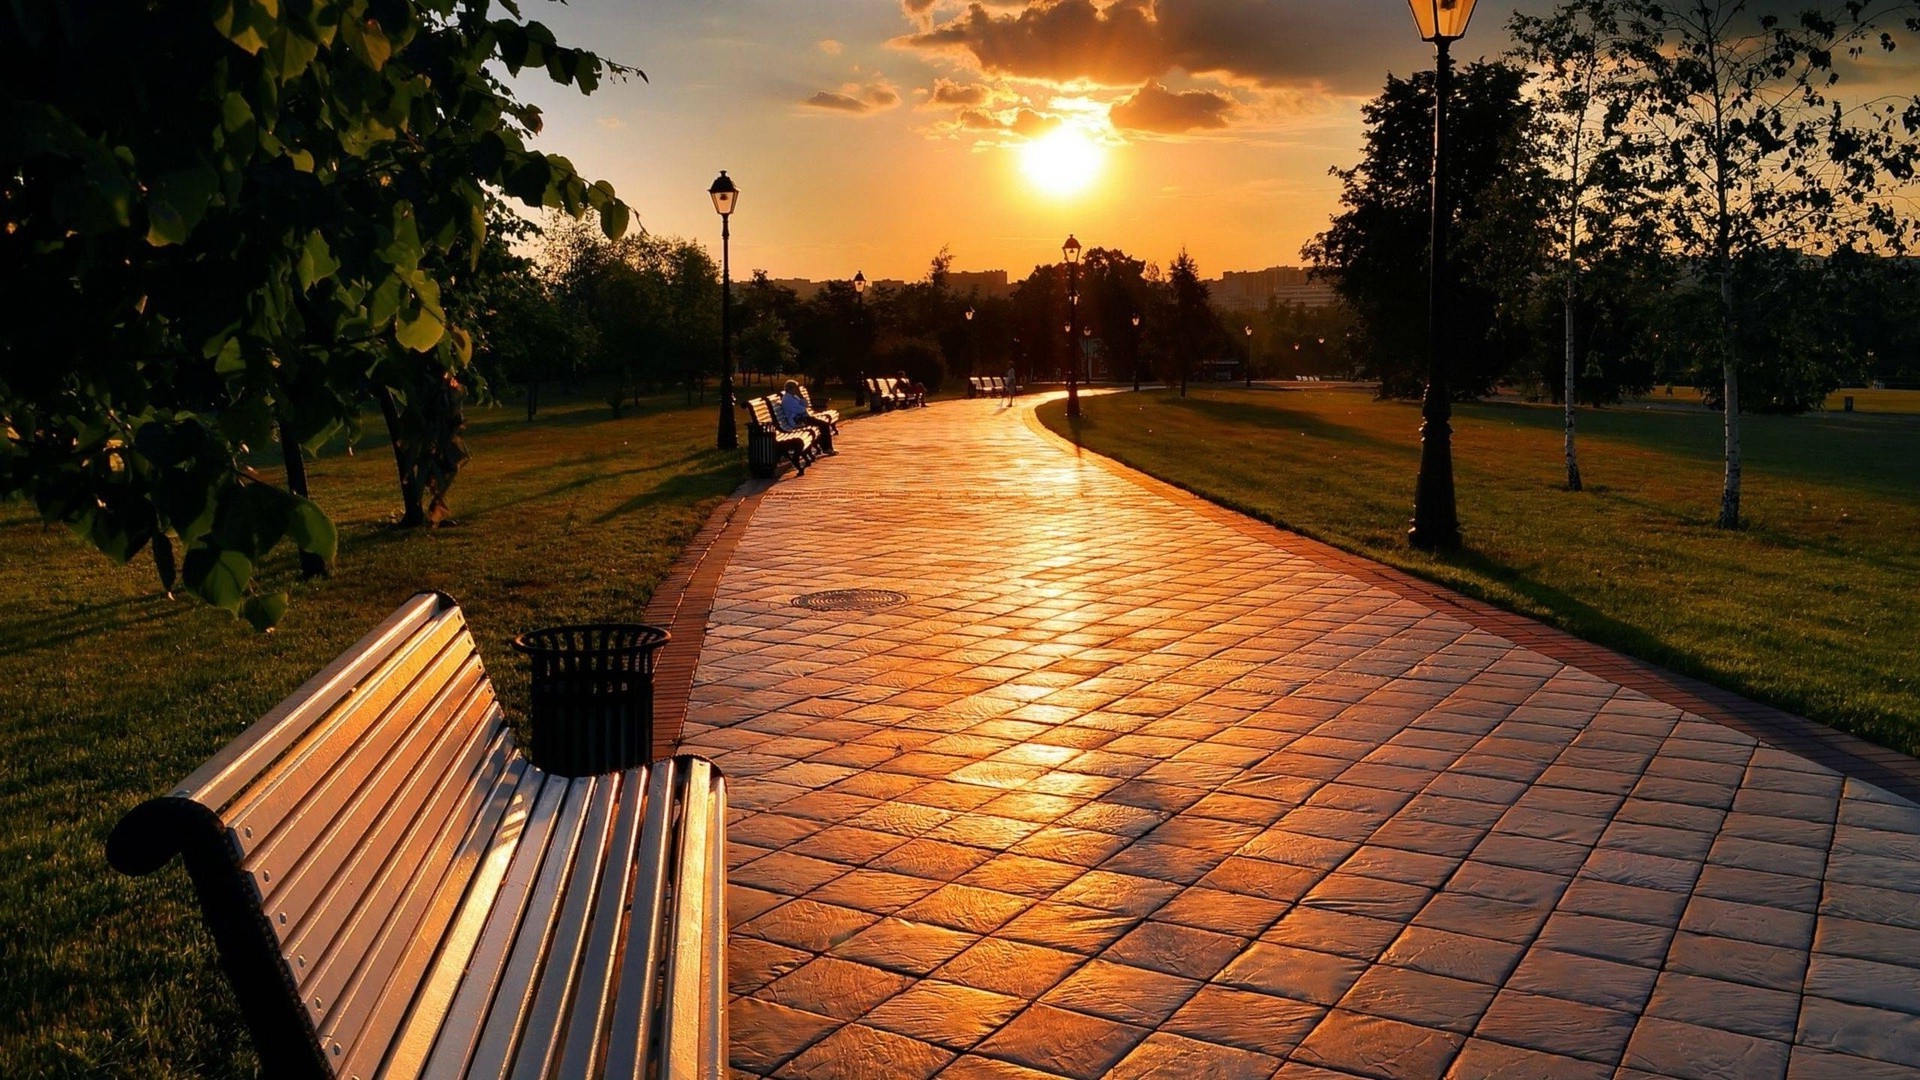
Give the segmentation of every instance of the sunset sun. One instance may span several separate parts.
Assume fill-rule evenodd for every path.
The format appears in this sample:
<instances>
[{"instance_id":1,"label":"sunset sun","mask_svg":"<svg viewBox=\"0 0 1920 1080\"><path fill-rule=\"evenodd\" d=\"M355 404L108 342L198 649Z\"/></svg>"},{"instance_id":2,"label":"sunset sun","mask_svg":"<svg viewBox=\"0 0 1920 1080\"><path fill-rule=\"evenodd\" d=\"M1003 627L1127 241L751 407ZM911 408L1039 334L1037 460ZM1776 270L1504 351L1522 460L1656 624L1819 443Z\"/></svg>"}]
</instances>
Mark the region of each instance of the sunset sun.
<instances>
[{"instance_id":1,"label":"sunset sun","mask_svg":"<svg viewBox=\"0 0 1920 1080\"><path fill-rule=\"evenodd\" d=\"M1020 150L1022 171L1037 188L1051 195L1064 196L1077 194L1088 188L1097 177L1104 163L1106 150L1083 129L1071 124L1063 124L1050 132L1025 144Z\"/></svg>"}]
</instances>

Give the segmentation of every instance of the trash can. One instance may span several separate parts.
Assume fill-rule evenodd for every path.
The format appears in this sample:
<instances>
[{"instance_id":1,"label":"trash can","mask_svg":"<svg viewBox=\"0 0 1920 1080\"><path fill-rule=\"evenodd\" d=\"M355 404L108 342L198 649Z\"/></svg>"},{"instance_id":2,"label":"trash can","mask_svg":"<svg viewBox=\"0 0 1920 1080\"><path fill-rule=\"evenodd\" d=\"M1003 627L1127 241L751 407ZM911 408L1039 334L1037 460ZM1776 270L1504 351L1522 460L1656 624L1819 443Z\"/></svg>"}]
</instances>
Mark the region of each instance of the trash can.
<instances>
[{"instance_id":1,"label":"trash can","mask_svg":"<svg viewBox=\"0 0 1920 1080\"><path fill-rule=\"evenodd\" d=\"M577 776L614 772L650 762L654 732L653 688L656 654L671 636L665 629L642 624L588 624L537 629L515 638L512 645L529 658L531 666L530 758L535 765L554 774Z\"/></svg>"}]
</instances>

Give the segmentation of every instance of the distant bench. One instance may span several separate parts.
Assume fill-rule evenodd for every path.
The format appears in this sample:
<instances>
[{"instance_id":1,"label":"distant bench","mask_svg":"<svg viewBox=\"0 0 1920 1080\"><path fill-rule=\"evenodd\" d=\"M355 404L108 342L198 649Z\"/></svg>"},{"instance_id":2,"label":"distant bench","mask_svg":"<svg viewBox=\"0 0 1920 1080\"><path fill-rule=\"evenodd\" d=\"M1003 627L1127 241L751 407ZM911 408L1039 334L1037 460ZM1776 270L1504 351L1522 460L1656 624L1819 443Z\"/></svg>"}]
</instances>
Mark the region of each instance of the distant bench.
<instances>
[{"instance_id":1,"label":"distant bench","mask_svg":"<svg viewBox=\"0 0 1920 1080\"><path fill-rule=\"evenodd\" d=\"M1000 397L1005 396L1011 396L1005 379L1001 377L990 376L988 377L970 377L969 383L972 396Z\"/></svg>"},{"instance_id":2,"label":"distant bench","mask_svg":"<svg viewBox=\"0 0 1920 1080\"><path fill-rule=\"evenodd\" d=\"M866 378L865 382L868 391L871 411L875 413L915 405L926 406L925 393L914 394L906 381L894 378Z\"/></svg>"},{"instance_id":3,"label":"distant bench","mask_svg":"<svg viewBox=\"0 0 1920 1080\"><path fill-rule=\"evenodd\" d=\"M723 1076L726 1066L725 790L719 771L703 759L679 757L613 774L572 778L534 768L517 750L461 612L450 597L419 594L169 793L128 812L108 839L108 860L126 874L148 875L181 853L267 1078Z\"/></svg>"}]
</instances>

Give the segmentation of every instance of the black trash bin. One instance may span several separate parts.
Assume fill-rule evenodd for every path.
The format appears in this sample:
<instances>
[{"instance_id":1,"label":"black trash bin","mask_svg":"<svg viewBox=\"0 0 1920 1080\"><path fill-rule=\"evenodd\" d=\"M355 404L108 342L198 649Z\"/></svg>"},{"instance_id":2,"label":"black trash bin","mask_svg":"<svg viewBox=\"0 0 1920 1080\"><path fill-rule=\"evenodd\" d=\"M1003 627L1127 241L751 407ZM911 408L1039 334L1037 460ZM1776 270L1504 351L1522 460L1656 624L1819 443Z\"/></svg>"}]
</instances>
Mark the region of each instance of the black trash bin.
<instances>
[{"instance_id":1,"label":"black trash bin","mask_svg":"<svg viewBox=\"0 0 1920 1080\"><path fill-rule=\"evenodd\" d=\"M656 653L670 639L666 629L642 624L592 624L543 628L514 638L513 647L529 657L531 668L530 756L535 766L560 775L579 776L619 771L651 761L654 730L653 689Z\"/></svg>"}]
</instances>

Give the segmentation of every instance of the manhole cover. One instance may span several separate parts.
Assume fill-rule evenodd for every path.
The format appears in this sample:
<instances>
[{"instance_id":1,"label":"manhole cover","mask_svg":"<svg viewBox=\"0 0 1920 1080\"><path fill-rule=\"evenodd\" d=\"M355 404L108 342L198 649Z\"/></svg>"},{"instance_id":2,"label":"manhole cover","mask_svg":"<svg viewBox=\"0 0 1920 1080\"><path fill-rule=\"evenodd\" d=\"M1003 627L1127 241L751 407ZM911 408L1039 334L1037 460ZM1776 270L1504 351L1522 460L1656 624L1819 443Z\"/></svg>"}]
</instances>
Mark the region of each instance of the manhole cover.
<instances>
[{"instance_id":1,"label":"manhole cover","mask_svg":"<svg viewBox=\"0 0 1920 1080\"><path fill-rule=\"evenodd\" d=\"M826 591L802 595L792 601L793 606L818 611L874 611L899 606L908 602L908 596L897 591L872 589L847 589Z\"/></svg>"}]
</instances>

